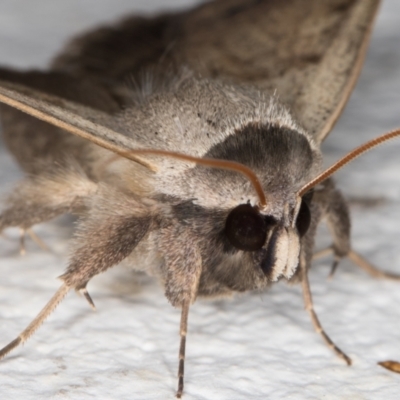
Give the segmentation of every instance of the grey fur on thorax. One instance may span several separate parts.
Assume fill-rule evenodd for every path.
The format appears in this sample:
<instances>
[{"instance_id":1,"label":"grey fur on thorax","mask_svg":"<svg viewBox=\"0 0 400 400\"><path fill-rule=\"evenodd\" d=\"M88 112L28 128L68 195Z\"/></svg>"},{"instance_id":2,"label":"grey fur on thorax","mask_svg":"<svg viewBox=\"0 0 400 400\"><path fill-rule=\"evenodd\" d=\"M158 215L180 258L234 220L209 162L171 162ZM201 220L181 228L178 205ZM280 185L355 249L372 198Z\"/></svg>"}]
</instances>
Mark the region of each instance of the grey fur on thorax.
<instances>
[{"instance_id":1,"label":"grey fur on thorax","mask_svg":"<svg viewBox=\"0 0 400 400\"><path fill-rule=\"evenodd\" d=\"M294 147L299 144L299 139L289 145L289 149L282 152L281 157L275 153L282 148L270 149L273 154L263 156L249 164L264 185L271 204L282 197L282 190L285 186L282 172L279 187L273 187L271 182L278 174L273 169L285 156L285 151L292 157L293 165L287 165L286 175L288 179L285 191L292 194L319 172L321 165L321 154L313 139L297 124L288 111L274 96L267 96L251 86L225 84L211 79L201 79L185 71L185 76L179 80L174 80L172 84L154 88L154 93L149 93L138 103L119 114L119 130L147 148L154 148L180 152L198 157L224 158L245 163L252 157L243 158L243 153L248 154L255 149L255 144L264 145L263 140L254 135L246 143L242 140L236 151L231 139L238 136L250 125L261 127L267 136L271 130L296 132L303 139L299 150ZM154 175L154 183L158 192L187 199L192 198L196 203L206 207L230 208L237 204L249 201L253 204L257 203L257 199L249 181L239 174L196 167L193 163L148 156L152 163L156 165L162 173ZM296 161L302 161L302 156L306 156L307 165L299 165ZM223 148L230 145L229 155ZM215 183L224 181L223 187Z\"/></svg>"}]
</instances>

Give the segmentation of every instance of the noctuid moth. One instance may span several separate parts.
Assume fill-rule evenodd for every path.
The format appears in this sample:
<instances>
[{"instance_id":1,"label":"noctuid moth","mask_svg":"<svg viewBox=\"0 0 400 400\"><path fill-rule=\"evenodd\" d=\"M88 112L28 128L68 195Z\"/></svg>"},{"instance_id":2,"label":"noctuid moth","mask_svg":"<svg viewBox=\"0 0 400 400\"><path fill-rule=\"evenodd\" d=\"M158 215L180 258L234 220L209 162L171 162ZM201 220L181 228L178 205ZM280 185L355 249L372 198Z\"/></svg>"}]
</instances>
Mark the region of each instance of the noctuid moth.
<instances>
[{"instance_id":1,"label":"noctuid moth","mask_svg":"<svg viewBox=\"0 0 400 400\"><path fill-rule=\"evenodd\" d=\"M94 306L86 286L93 277L122 262L159 278L170 304L182 310L177 397L182 397L186 331L190 305L199 297L210 297L266 288L280 280L300 283L313 324L334 352L350 365L351 359L335 345L322 329L313 308L307 273L312 261L316 228L323 218L331 229L335 264L346 255L370 272L382 275L350 248L350 225L347 205L328 174L322 175L320 146L336 122L353 87L361 67L379 1L365 0L295 1L226 1L207 3L189 11L151 18L130 17L114 27L95 30L73 40L53 62L49 71L19 72L4 68L0 70L1 117L5 142L28 175L6 200L0 219L0 230L15 226L27 231L34 225L66 213L80 216L67 269L61 277L62 285L43 310L21 335L0 351L2 358L32 334L70 290L77 290Z\"/></svg>"}]
</instances>

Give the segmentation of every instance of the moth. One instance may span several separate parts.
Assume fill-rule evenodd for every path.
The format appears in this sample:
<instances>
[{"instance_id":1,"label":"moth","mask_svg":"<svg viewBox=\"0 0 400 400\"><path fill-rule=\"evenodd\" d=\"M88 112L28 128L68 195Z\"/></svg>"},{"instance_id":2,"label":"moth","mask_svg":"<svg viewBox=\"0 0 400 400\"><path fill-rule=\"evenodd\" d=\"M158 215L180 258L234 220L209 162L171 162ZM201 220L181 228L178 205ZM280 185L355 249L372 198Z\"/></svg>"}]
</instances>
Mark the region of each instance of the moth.
<instances>
[{"instance_id":1,"label":"moth","mask_svg":"<svg viewBox=\"0 0 400 400\"><path fill-rule=\"evenodd\" d=\"M14 340L0 351L0 359L30 337L70 290L78 290L94 306L86 286L91 278L121 262L158 278L164 287L166 296L173 306L182 308L177 398L183 395L186 333L190 305L199 297L211 297L252 290L262 290L281 280L301 283L306 306L315 327L335 353L350 365L351 359L336 346L322 328L314 311L307 274L313 257L316 228L323 218L331 229L333 245L329 248L337 262L347 256L371 273L389 275L376 270L350 247L350 222L346 202L329 177L341 164L322 172L320 146L341 113L361 68L379 1L365 0L295 1L243 1L223 0L204 4L193 10L151 18L130 17L116 26L101 28L74 39L54 61L48 72L0 70L0 102L4 140L28 176L9 196L0 218L0 230L14 226L27 231L36 224L66 213L77 214L80 218L71 246L72 254L60 288L34 321ZM350 152L349 160L369 147L364 145L359 152ZM397 135L397 131L384 136L384 140Z\"/></svg>"}]
</instances>

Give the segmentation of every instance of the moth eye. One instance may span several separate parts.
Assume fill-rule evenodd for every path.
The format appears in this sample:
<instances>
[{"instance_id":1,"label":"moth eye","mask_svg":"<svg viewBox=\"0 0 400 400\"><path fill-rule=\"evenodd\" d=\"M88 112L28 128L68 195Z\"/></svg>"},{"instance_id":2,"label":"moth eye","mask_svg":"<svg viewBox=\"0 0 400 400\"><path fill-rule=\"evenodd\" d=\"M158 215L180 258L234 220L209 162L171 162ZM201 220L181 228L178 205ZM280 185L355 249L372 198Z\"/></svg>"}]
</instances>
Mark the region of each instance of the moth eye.
<instances>
[{"instance_id":1,"label":"moth eye","mask_svg":"<svg viewBox=\"0 0 400 400\"><path fill-rule=\"evenodd\" d=\"M255 208L248 204L243 204L238 206L230 212L227 218L225 228L225 233L230 243L237 249L247 251L255 251L261 249L266 240L268 226L276 221L262 216Z\"/></svg>"},{"instance_id":2,"label":"moth eye","mask_svg":"<svg viewBox=\"0 0 400 400\"><path fill-rule=\"evenodd\" d=\"M300 237L303 237L307 232L309 228L311 220L311 215L309 207L306 202L302 200L299 212L297 218L296 223L296 227L298 231Z\"/></svg>"}]
</instances>

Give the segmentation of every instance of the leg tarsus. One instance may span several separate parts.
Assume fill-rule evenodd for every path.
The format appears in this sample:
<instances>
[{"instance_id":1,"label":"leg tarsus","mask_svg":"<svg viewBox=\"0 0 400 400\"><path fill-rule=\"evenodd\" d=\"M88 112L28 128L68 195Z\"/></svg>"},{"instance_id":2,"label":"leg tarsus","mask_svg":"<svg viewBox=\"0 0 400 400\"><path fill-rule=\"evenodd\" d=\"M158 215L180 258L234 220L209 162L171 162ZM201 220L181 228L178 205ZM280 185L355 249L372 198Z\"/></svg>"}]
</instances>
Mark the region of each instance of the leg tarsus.
<instances>
[{"instance_id":1,"label":"leg tarsus","mask_svg":"<svg viewBox=\"0 0 400 400\"><path fill-rule=\"evenodd\" d=\"M372 276L376 278L382 278L394 280L400 280L400 275L398 274L382 271L377 268L370 263L363 257L358 253L353 250L350 250L348 256L348 257L352 262Z\"/></svg>"},{"instance_id":2,"label":"leg tarsus","mask_svg":"<svg viewBox=\"0 0 400 400\"><path fill-rule=\"evenodd\" d=\"M312 259L312 260L316 260L327 256L332 254L333 250L331 246L328 247L317 252L313 254Z\"/></svg>"},{"instance_id":3,"label":"leg tarsus","mask_svg":"<svg viewBox=\"0 0 400 400\"><path fill-rule=\"evenodd\" d=\"M383 271L379 269L369 262L362 256L357 252L351 249L350 249L347 256L354 264L366 272L373 277L381 279L400 280L400 274L397 274ZM337 269L338 264L343 257L334 254L334 250L331 246L317 252L313 256L313 260L318 259L324 257L333 253L335 258L332 265L330 275L329 273L329 278L332 278Z\"/></svg>"},{"instance_id":4,"label":"leg tarsus","mask_svg":"<svg viewBox=\"0 0 400 400\"><path fill-rule=\"evenodd\" d=\"M186 300L182 305L181 319L180 326L180 340L179 357L178 380L178 389L176 395L177 398L181 398L183 394L184 382L184 369L185 355L186 339L188 320L189 308L190 302Z\"/></svg>"},{"instance_id":5,"label":"leg tarsus","mask_svg":"<svg viewBox=\"0 0 400 400\"><path fill-rule=\"evenodd\" d=\"M330 273L328 277L330 279L332 279L336 271L338 266L341 259L341 257L337 256L336 255L332 264Z\"/></svg>"},{"instance_id":6,"label":"leg tarsus","mask_svg":"<svg viewBox=\"0 0 400 400\"><path fill-rule=\"evenodd\" d=\"M13 349L17 347L21 344L22 340L20 335L19 337L18 337L12 341L10 343L0 350L0 360L13 350Z\"/></svg>"},{"instance_id":7,"label":"leg tarsus","mask_svg":"<svg viewBox=\"0 0 400 400\"><path fill-rule=\"evenodd\" d=\"M95 311L96 311L96 307L89 293L88 292L86 287L80 287L82 288L78 288L77 291L79 294L83 295L88 302L91 308Z\"/></svg>"},{"instance_id":8,"label":"leg tarsus","mask_svg":"<svg viewBox=\"0 0 400 400\"><path fill-rule=\"evenodd\" d=\"M336 271L339 264L339 263L343 257L342 257L337 254L335 254L334 247L330 246L328 247L313 254L313 255L312 259L315 260L329 255L334 254L334 260L331 267L331 270L328 276L328 279L332 279Z\"/></svg>"},{"instance_id":9,"label":"leg tarsus","mask_svg":"<svg viewBox=\"0 0 400 400\"><path fill-rule=\"evenodd\" d=\"M26 230L24 228L20 228L20 255L23 256L26 254L25 242L25 238Z\"/></svg>"},{"instance_id":10,"label":"leg tarsus","mask_svg":"<svg viewBox=\"0 0 400 400\"><path fill-rule=\"evenodd\" d=\"M31 228L27 228L26 231L26 232L30 237L42 250L46 251L50 251L49 247L43 242L40 238Z\"/></svg>"},{"instance_id":11,"label":"leg tarsus","mask_svg":"<svg viewBox=\"0 0 400 400\"><path fill-rule=\"evenodd\" d=\"M26 235L27 233L30 237L42 250L49 251L49 249L46 245L36 234L31 228L20 228L20 255L23 256L26 254L26 250L25 241Z\"/></svg>"},{"instance_id":12,"label":"leg tarsus","mask_svg":"<svg viewBox=\"0 0 400 400\"><path fill-rule=\"evenodd\" d=\"M40 326L44 321L54 310L57 306L63 299L69 291L71 289L64 283L57 291L50 300L31 323L27 327L24 331L22 331L18 337L12 341L7 345L0 350L0 360L4 357L19 345L25 342Z\"/></svg>"}]
</instances>

